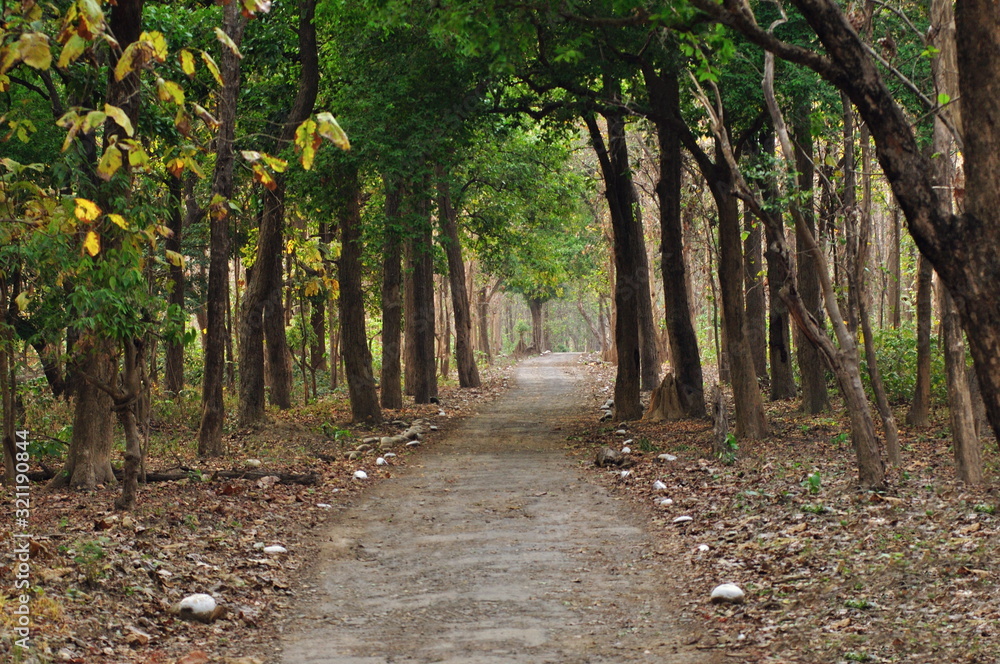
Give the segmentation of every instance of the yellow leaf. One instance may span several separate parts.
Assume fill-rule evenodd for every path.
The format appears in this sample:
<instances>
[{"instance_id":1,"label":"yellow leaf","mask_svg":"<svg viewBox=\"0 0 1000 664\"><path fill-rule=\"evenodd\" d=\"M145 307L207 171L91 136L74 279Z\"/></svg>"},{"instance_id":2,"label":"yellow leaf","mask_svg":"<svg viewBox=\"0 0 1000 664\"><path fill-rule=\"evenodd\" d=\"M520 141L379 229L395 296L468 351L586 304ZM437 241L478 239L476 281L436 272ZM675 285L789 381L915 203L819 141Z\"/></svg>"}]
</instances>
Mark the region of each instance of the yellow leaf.
<instances>
[{"instance_id":1,"label":"yellow leaf","mask_svg":"<svg viewBox=\"0 0 1000 664\"><path fill-rule=\"evenodd\" d=\"M10 78L6 75L0 75L0 92L5 92L9 91L10 87Z\"/></svg>"},{"instance_id":2,"label":"yellow leaf","mask_svg":"<svg viewBox=\"0 0 1000 664\"><path fill-rule=\"evenodd\" d=\"M271 156L265 153L262 153L262 158L267 165L274 171L277 173L282 173L287 170L288 162L285 160Z\"/></svg>"},{"instance_id":3,"label":"yellow leaf","mask_svg":"<svg viewBox=\"0 0 1000 664\"><path fill-rule=\"evenodd\" d=\"M198 104L193 104L193 108L197 116L211 129L215 130L220 126L220 122L205 109Z\"/></svg>"},{"instance_id":4,"label":"yellow leaf","mask_svg":"<svg viewBox=\"0 0 1000 664\"><path fill-rule=\"evenodd\" d=\"M178 111L175 117L175 126L182 135L186 137L190 136L191 128L190 117L184 110L182 106Z\"/></svg>"},{"instance_id":5,"label":"yellow leaf","mask_svg":"<svg viewBox=\"0 0 1000 664\"><path fill-rule=\"evenodd\" d=\"M184 267L184 257L180 253L170 250L166 250L165 253L167 260L173 265L177 267Z\"/></svg>"},{"instance_id":6,"label":"yellow leaf","mask_svg":"<svg viewBox=\"0 0 1000 664\"><path fill-rule=\"evenodd\" d=\"M182 70L189 78L194 76L196 67L196 62L193 54L188 49L182 49L179 54L179 58Z\"/></svg>"},{"instance_id":7,"label":"yellow leaf","mask_svg":"<svg viewBox=\"0 0 1000 664\"><path fill-rule=\"evenodd\" d=\"M113 145L106 149L98 165L97 170L98 176L107 181L119 170L123 162L121 151L117 146Z\"/></svg>"},{"instance_id":8,"label":"yellow leaf","mask_svg":"<svg viewBox=\"0 0 1000 664\"><path fill-rule=\"evenodd\" d=\"M92 111L87 114L81 128L86 133L90 133L101 126L106 120L107 116L104 112L98 111Z\"/></svg>"},{"instance_id":9,"label":"yellow leaf","mask_svg":"<svg viewBox=\"0 0 1000 664\"><path fill-rule=\"evenodd\" d=\"M23 291L15 299L18 309L22 312L26 310L28 305L29 299L27 291Z\"/></svg>"},{"instance_id":10,"label":"yellow leaf","mask_svg":"<svg viewBox=\"0 0 1000 664\"><path fill-rule=\"evenodd\" d=\"M167 163L166 166L167 169L174 177L179 178L183 172L185 167L185 164L183 160L179 158L175 158Z\"/></svg>"},{"instance_id":11,"label":"yellow leaf","mask_svg":"<svg viewBox=\"0 0 1000 664\"><path fill-rule=\"evenodd\" d=\"M136 60L142 57L143 51L143 47L142 43L137 41L132 43L127 46L118 61L115 67L114 73L116 81L120 81L133 71L136 65Z\"/></svg>"},{"instance_id":12,"label":"yellow leaf","mask_svg":"<svg viewBox=\"0 0 1000 664\"><path fill-rule=\"evenodd\" d=\"M210 71L221 88L225 86L218 66L215 61L209 53L202 51L201 56L203 61Z\"/></svg>"},{"instance_id":13,"label":"yellow leaf","mask_svg":"<svg viewBox=\"0 0 1000 664\"><path fill-rule=\"evenodd\" d=\"M167 43L163 34L158 31L151 31L149 32L143 32L140 36L140 40L146 43L151 49L153 58L159 62L164 62L167 55Z\"/></svg>"},{"instance_id":14,"label":"yellow leaf","mask_svg":"<svg viewBox=\"0 0 1000 664\"><path fill-rule=\"evenodd\" d=\"M310 297L314 296L320 292L320 286L317 280L314 279L306 282L304 289L304 293L306 297Z\"/></svg>"},{"instance_id":15,"label":"yellow leaf","mask_svg":"<svg viewBox=\"0 0 1000 664\"><path fill-rule=\"evenodd\" d=\"M85 222L91 222L97 219L102 210L94 203L87 199L75 198L75 215L78 220Z\"/></svg>"},{"instance_id":16,"label":"yellow leaf","mask_svg":"<svg viewBox=\"0 0 1000 664\"><path fill-rule=\"evenodd\" d=\"M138 146L134 146L129 148L128 156L129 164L133 169L141 171L146 171L149 165L150 159L148 155L142 147Z\"/></svg>"},{"instance_id":17,"label":"yellow leaf","mask_svg":"<svg viewBox=\"0 0 1000 664\"><path fill-rule=\"evenodd\" d=\"M126 133L130 137L134 136L134 130L132 124L123 109L109 104L105 104L104 110L106 114L114 120Z\"/></svg>"},{"instance_id":18,"label":"yellow leaf","mask_svg":"<svg viewBox=\"0 0 1000 664\"><path fill-rule=\"evenodd\" d=\"M234 41L224 31L217 27L215 29L216 37L222 44L228 48L240 59L243 57Z\"/></svg>"},{"instance_id":19,"label":"yellow leaf","mask_svg":"<svg viewBox=\"0 0 1000 664\"><path fill-rule=\"evenodd\" d=\"M29 66L41 70L47 70L51 65L52 56L49 46L48 37L42 33L35 32L22 34L18 44L18 50L22 61Z\"/></svg>"},{"instance_id":20,"label":"yellow leaf","mask_svg":"<svg viewBox=\"0 0 1000 664\"><path fill-rule=\"evenodd\" d=\"M183 106L185 99L185 94L183 88L178 84L172 81L166 81L161 78L157 80L157 86L158 98L162 101L171 101L179 106Z\"/></svg>"},{"instance_id":21,"label":"yellow leaf","mask_svg":"<svg viewBox=\"0 0 1000 664\"><path fill-rule=\"evenodd\" d=\"M89 231L87 234L83 245L85 250L92 256L96 256L100 250L100 240L98 235L93 231Z\"/></svg>"},{"instance_id":22,"label":"yellow leaf","mask_svg":"<svg viewBox=\"0 0 1000 664\"><path fill-rule=\"evenodd\" d=\"M122 215L113 213L109 213L108 217L112 222L118 226L123 229L128 229L128 225L126 221Z\"/></svg>"},{"instance_id":23,"label":"yellow leaf","mask_svg":"<svg viewBox=\"0 0 1000 664\"><path fill-rule=\"evenodd\" d=\"M57 65L61 69L65 69L73 62L84 52L86 45L85 40L76 33L68 39L61 52Z\"/></svg>"},{"instance_id":24,"label":"yellow leaf","mask_svg":"<svg viewBox=\"0 0 1000 664\"><path fill-rule=\"evenodd\" d=\"M350 143L347 135L332 114L325 112L317 115L317 126L319 134L341 149L346 151L351 149Z\"/></svg>"},{"instance_id":25,"label":"yellow leaf","mask_svg":"<svg viewBox=\"0 0 1000 664\"><path fill-rule=\"evenodd\" d=\"M295 144L296 150L300 152L300 162L305 170L310 170L314 162L315 154L314 140L316 129L316 123L310 118L305 121L296 128L295 137Z\"/></svg>"},{"instance_id":26,"label":"yellow leaf","mask_svg":"<svg viewBox=\"0 0 1000 664\"><path fill-rule=\"evenodd\" d=\"M277 187L277 183L268 171L259 163L252 163L252 169L255 181L256 181L273 191Z\"/></svg>"}]
</instances>

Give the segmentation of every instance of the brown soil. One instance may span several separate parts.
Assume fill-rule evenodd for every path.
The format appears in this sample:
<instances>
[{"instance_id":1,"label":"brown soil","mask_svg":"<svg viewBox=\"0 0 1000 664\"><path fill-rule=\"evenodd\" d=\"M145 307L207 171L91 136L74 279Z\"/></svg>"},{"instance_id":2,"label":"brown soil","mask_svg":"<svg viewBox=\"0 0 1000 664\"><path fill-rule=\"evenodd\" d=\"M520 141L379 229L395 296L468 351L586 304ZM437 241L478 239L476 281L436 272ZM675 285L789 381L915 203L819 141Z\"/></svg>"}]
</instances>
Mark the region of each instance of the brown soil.
<instances>
[{"instance_id":1,"label":"brown soil","mask_svg":"<svg viewBox=\"0 0 1000 664\"><path fill-rule=\"evenodd\" d=\"M674 610L679 601L674 569L661 557L655 558L654 536L637 512L594 484L566 452L566 430L582 417L580 391L584 375L577 355L554 354L523 362L517 370L517 385L480 414L465 421L402 473L380 484L332 521L319 546L315 567L305 575L302 595L313 595L288 614L281 645L284 663L368 664L398 662L498 663L625 662L691 663L721 661L719 652L699 650L690 644L693 625L682 623Z\"/></svg>"}]
</instances>

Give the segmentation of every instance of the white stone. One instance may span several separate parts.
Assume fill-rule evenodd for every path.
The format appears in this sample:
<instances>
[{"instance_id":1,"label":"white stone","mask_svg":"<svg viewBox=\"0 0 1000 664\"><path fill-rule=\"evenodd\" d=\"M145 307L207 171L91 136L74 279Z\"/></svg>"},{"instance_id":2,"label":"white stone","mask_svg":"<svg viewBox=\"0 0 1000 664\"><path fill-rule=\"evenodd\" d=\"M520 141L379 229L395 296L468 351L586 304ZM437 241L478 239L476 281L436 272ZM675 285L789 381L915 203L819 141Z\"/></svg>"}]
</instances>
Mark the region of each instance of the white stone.
<instances>
[{"instance_id":1,"label":"white stone","mask_svg":"<svg viewBox=\"0 0 1000 664\"><path fill-rule=\"evenodd\" d=\"M287 549L280 545L271 545L263 548L264 553L273 554L282 554L287 553Z\"/></svg>"},{"instance_id":2,"label":"white stone","mask_svg":"<svg viewBox=\"0 0 1000 664\"><path fill-rule=\"evenodd\" d=\"M659 491L666 490L667 486L661 480L656 480L652 486L653 489Z\"/></svg>"},{"instance_id":3,"label":"white stone","mask_svg":"<svg viewBox=\"0 0 1000 664\"><path fill-rule=\"evenodd\" d=\"M368 476L366 472L362 470L358 470L354 472L353 477L356 479L363 480L368 479Z\"/></svg>"},{"instance_id":4,"label":"white stone","mask_svg":"<svg viewBox=\"0 0 1000 664\"><path fill-rule=\"evenodd\" d=\"M173 607L175 613L183 618L199 620L204 622L208 622L216 610L217 604L216 600L210 595L200 593L190 595L184 598Z\"/></svg>"},{"instance_id":5,"label":"white stone","mask_svg":"<svg viewBox=\"0 0 1000 664\"><path fill-rule=\"evenodd\" d=\"M668 462L677 460L676 456L669 454L660 454L657 458L662 461L666 461Z\"/></svg>"},{"instance_id":6,"label":"white stone","mask_svg":"<svg viewBox=\"0 0 1000 664\"><path fill-rule=\"evenodd\" d=\"M379 456L376 460L376 465L381 466L387 465L388 463L385 458Z\"/></svg>"},{"instance_id":7,"label":"white stone","mask_svg":"<svg viewBox=\"0 0 1000 664\"><path fill-rule=\"evenodd\" d=\"M693 518L690 516L680 516L673 519L673 523L678 525L686 523L693 521Z\"/></svg>"},{"instance_id":8,"label":"white stone","mask_svg":"<svg viewBox=\"0 0 1000 664\"><path fill-rule=\"evenodd\" d=\"M332 504L322 503L317 503L316 507L326 509L332 508Z\"/></svg>"},{"instance_id":9,"label":"white stone","mask_svg":"<svg viewBox=\"0 0 1000 664\"><path fill-rule=\"evenodd\" d=\"M437 425L432 425L429 427L431 431L438 431L439 429Z\"/></svg>"},{"instance_id":10,"label":"white stone","mask_svg":"<svg viewBox=\"0 0 1000 664\"><path fill-rule=\"evenodd\" d=\"M738 586L731 583L718 585L711 593L711 599L712 603L743 603L745 599L745 592Z\"/></svg>"},{"instance_id":11,"label":"white stone","mask_svg":"<svg viewBox=\"0 0 1000 664\"><path fill-rule=\"evenodd\" d=\"M629 470L622 470L620 473L620 478L624 478L628 477L631 473L631 471Z\"/></svg>"},{"instance_id":12,"label":"white stone","mask_svg":"<svg viewBox=\"0 0 1000 664\"><path fill-rule=\"evenodd\" d=\"M623 436L627 435L627 431L624 429L619 429L615 431L615 435L618 435Z\"/></svg>"},{"instance_id":13,"label":"white stone","mask_svg":"<svg viewBox=\"0 0 1000 664\"><path fill-rule=\"evenodd\" d=\"M260 460L251 458L244 461L244 465L248 467L259 467L263 464Z\"/></svg>"},{"instance_id":14,"label":"white stone","mask_svg":"<svg viewBox=\"0 0 1000 664\"><path fill-rule=\"evenodd\" d=\"M386 459L393 458L397 456L395 453L391 452L387 452L382 456Z\"/></svg>"},{"instance_id":15,"label":"white stone","mask_svg":"<svg viewBox=\"0 0 1000 664\"><path fill-rule=\"evenodd\" d=\"M623 454L627 454L631 453L631 448L627 446L626 446L622 448L621 453Z\"/></svg>"},{"instance_id":16,"label":"white stone","mask_svg":"<svg viewBox=\"0 0 1000 664\"><path fill-rule=\"evenodd\" d=\"M443 410L439 410L438 413L439 416L446 416L446 412Z\"/></svg>"},{"instance_id":17,"label":"white stone","mask_svg":"<svg viewBox=\"0 0 1000 664\"><path fill-rule=\"evenodd\" d=\"M624 441L623 445L629 445L634 442L634 439L631 439L631 438Z\"/></svg>"},{"instance_id":18,"label":"white stone","mask_svg":"<svg viewBox=\"0 0 1000 664\"><path fill-rule=\"evenodd\" d=\"M672 499L668 498L663 498L658 501L658 504L662 506L668 506L673 504L674 502Z\"/></svg>"},{"instance_id":19,"label":"white stone","mask_svg":"<svg viewBox=\"0 0 1000 664\"><path fill-rule=\"evenodd\" d=\"M422 443L418 440L415 440L407 442L405 446L410 448L419 446Z\"/></svg>"},{"instance_id":20,"label":"white stone","mask_svg":"<svg viewBox=\"0 0 1000 664\"><path fill-rule=\"evenodd\" d=\"M709 552L710 548L707 544L702 544L698 546L698 551L703 553L705 552Z\"/></svg>"}]
</instances>

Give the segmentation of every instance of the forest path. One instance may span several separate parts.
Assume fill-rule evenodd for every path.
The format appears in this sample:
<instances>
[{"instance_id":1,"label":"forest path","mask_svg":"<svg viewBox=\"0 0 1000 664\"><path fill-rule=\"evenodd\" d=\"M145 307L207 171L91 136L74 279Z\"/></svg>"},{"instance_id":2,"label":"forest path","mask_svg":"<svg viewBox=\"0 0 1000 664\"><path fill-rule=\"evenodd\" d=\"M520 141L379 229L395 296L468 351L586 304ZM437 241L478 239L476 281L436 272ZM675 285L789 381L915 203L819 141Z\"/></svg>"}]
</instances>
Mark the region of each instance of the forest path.
<instances>
[{"instance_id":1,"label":"forest path","mask_svg":"<svg viewBox=\"0 0 1000 664\"><path fill-rule=\"evenodd\" d=\"M393 664L405 662L467 664L648 662L686 664L714 662L717 655L683 645L685 634L673 619L670 576L684 573L681 565L642 556L653 550L652 537L623 502L616 501L602 488L591 484L564 452L565 434L559 430L584 414L578 392L583 374L575 354L553 354L525 361L518 367L515 387L480 414L469 419L419 457L420 463L373 489L331 523L309 576L317 593L284 629L282 649L285 664Z\"/></svg>"}]
</instances>

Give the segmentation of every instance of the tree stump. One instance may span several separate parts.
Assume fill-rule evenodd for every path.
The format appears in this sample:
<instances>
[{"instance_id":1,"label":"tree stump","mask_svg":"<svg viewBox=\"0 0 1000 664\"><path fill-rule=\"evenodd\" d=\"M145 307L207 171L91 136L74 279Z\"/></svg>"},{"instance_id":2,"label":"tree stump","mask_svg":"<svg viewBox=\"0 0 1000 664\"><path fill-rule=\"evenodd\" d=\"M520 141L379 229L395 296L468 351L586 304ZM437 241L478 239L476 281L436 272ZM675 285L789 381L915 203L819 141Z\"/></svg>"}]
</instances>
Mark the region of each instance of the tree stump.
<instances>
[{"instance_id":1,"label":"tree stump","mask_svg":"<svg viewBox=\"0 0 1000 664\"><path fill-rule=\"evenodd\" d=\"M667 373L658 387L653 390L648 408L642 419L646 421L655 422L684 419L685 413L678 390L679 386L672 373Z\"/></svg>"}]
</instances>

